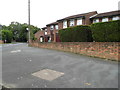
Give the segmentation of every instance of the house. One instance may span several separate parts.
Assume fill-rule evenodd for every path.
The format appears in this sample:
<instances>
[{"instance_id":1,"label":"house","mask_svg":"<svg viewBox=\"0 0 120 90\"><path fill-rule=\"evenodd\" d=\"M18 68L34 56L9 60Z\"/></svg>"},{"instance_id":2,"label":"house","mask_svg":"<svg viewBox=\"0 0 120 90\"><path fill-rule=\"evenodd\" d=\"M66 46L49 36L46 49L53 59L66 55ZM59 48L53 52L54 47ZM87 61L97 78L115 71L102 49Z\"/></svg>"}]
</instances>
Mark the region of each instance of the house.
<instances>
[{"instance_id":1,"label":"house","mask_svg":"<svg viewBox=\"0 0 120 90\"><path fill-rule=\"evenodd\" d=\"M58 22L54 22L46 25L47 27L47 32L49 37L49 41L59 42L58 31L59 29Z\"/></svg>"},{"instance_id":2,"label":"house","mask_svg":"<svg viewBox=\"0 0 120 90\"><path fill-rule=\"evenodd\" d=\"M89 18L94 15L97 14L97 11L92 11L94 12L83 13L85 14L79 14L71 16L58 20L57 21L46 25L47 29L48 37L49 37L49 41L58 42L60 42L60 39L58 33L59 30L70 27L80 25L90 25L91 23L90 19Z\"/></svg>"},{"instance_id":3,"label":"house","mask_svg":"<svg viewBox=\"0 0 120 90\"><path fill-rule=\"evenodd\" d=\"M85 14L79 14L71 16L58 20L57 21L46 25L46 27L42 28L42 30L37 32L35 35L35 37L36 37L38 41L43 42L60 42L60 39L58 33L59 30L70 27L80 25L90 25L91 23L90 19L88 19L92 16L97 14L97 11L92 11L94 12L83 13Z\"/></svg>"},{"instance_id":4,"label":"house","mask_svg":"<svg viewBox=\"0 0 120 90\"><path fill-rule=\"evenodd\" d=\"M45 38L44 39L45 35L45 30L43 29L41 30L40 30L36 33L35 34L35 38L37 38L37 41L42 42L46 41L44 40Z\"/></svg>"},{"instance_id":5,"label":"house","mask_svg":"<svg viewBox=\"0 0 120 90\"><path fill-rule=\"evenodd\" d=\"M105 22L113 20L120 20L120 10L116 10L118 11L114 11L102 13L99 13L98 15L97 11L90 12L81 14L74 15L67 17L66 17L62 19L57 20L57 21L46 25L46 27L42 28L42 30L37 32L35 35L36 38L41 42L60 42L60 39L58 33L59 30L70 27L81 25L89 25L93 23L104 22Z\"/></svg>"},{"instance_id":6,"label":"house","mask_svg":"<svg viewBox=\"0 0 120 90\"><path fill-rule=\"evenodd\" d=\"M114 20L120 20L120 10L116 10L116 11L107 12L94 15L90 17L91 23L105 22L106 22Z\"/></svg>"},{"instance_id":7,"label":"house","mask_svg":"<svg viewBox=\"0 0 120 90\"><path fill-rule=\"evenodd\" d=\"M40 42L48 42L49 39L47 27L44 27L40 30L45 34L41 34L40 38L41 38L42 41Z\"/></svg>"},{"instance_id":8,"label":"house","mask_svg":"<svg viewBox=\"0 0 120 90\"><path fill-rule=\"evenodd\" d=\"M97 11L92 11L94 12L91 12L80 14L75 15L71 16L58 20L57 20L59 28L60 29L62 29L74 26L81 25L90 25L91 23L90 19L88 19L92 16L97 14Z\"/></svg>"}]
</instances>

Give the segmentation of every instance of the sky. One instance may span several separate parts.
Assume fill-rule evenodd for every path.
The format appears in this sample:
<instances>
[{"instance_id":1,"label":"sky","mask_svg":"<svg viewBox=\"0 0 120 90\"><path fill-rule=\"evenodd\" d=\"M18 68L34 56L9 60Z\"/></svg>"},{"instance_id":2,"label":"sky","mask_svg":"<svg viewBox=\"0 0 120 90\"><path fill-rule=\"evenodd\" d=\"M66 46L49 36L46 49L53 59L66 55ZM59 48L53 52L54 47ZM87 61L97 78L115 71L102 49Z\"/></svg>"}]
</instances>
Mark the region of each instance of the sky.
<instances>
[{"instance_id":1,"label":"sky","mask_svg":"<svg viewBox=\"0 0 120 90\"><path fill-rule=\"evenodd\" d=\"M31 24L40 28L45 27L47 23L48 24L54 22L57 20L61 19L65 17L77 14L85 13L93 11L97 11L99 13L107 12L112 11L118 10L118 4L119 0L31 0ZM28 23L28 0L0 0L0 24L9 26L8 25L13 21L16 21L22 23Z\"/></svg>"}]
</instances>

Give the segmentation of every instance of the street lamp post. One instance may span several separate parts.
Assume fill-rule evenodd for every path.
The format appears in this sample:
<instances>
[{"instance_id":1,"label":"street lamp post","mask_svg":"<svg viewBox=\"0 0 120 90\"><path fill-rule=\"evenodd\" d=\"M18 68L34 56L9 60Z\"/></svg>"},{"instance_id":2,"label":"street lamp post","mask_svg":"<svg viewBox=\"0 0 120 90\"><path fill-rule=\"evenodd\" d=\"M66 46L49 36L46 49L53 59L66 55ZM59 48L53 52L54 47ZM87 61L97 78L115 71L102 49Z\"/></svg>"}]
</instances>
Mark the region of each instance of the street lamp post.
<instances>
[{"instance_id":1,"label":"street lamp post","mask_svg":"<svg viewBox=\"0 0 120 90\"><path fill-rule=\"evenodd\" d=\"M30 37L30 0L28 0L28 26L29 38L29 44L31 40Z\"/></svg>"}]
</instances>

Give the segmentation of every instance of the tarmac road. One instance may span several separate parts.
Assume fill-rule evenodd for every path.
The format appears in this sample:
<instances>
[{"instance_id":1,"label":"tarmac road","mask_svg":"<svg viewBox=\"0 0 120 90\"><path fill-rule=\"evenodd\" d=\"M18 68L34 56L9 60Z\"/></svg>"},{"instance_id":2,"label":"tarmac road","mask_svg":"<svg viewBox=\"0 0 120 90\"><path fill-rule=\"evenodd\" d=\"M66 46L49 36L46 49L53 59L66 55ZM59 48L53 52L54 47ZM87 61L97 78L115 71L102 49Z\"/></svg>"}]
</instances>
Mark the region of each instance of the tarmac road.
<instances>
[{"instance_id":1,"label":"tarmac road","mask_svg":"<svg viewBox=\"0 0 120 90\"><path fill-rule=\"evenodd\" d=\"M0 51L2 49L2 82L6 87L15 88L118 88L118 63L113 61L107 61L103 59L89 57L76 54L51 50L45 49L36 48L32 47L27 47L29 46L25 43L16 43L18 44L13 44L3 45L2 48L0 47ZM44 78L39 78L33 75L35 73L41 70L47 70L45 69L54 70L52 71L57 73L55 74L49 71L52 74L46 73L41 73L41 76L50 80L43 79ZM45 74L49 76L47 77L45 77ZM56 78L55 77L58 75L59 77ZM53 78L54 78L56 79L51 80ZM60 75L61 72L61 77Z\"/></svg>"}]
</instances>

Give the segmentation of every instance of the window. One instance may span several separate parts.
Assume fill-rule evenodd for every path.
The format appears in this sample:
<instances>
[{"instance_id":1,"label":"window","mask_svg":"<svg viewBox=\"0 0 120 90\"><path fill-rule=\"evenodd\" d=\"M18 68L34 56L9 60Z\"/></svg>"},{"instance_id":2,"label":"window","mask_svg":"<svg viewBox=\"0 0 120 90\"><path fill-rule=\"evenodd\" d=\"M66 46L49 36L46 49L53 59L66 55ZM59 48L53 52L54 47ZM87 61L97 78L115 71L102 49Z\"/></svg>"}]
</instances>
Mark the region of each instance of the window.
<instances>
[{"instance_id":1,"label":"window","mask_svg":"<svg viewBox=\"0 0 120 90\"><path fill-rule=\"evenodd\" d=\"M99 19L95 19L94 18L93 23L98 23L99 21Z\"/></svg>"},{"instance_id":2,"label":"window","mask_svg":"<svg viewBox=\"0 0 120 90\"><path fill-rule=\"evenodd\" d=\"M74 26L74 19L71 19L70 22L70 26Z\"/></svg>"},{"instance_id":3,"label":"window","mask_svg":"<svg viewBox=\"0 0 120 90\"><path fill-rule=\"evenodd\" d=\"M82 18L78 18L77 21L77 25L82 25Z\"/></svg>"},{"instance_id":4,"label":"window","mask_svg":"<svg viewBox=\"0 0 120 90\"><path fill-rule=\"evenodd\" d=\"M108 18L104 18L103 17L102 22L108 22Z\"/></svg>"},{"instance_id":5,"label":"window","mask_svg":"<svg viewBox=\"0 0 120 90\"><path fill-rule=\"evenodd\" d=\"M115 16L111 19L114 20L120 20L120 17L119 16Z\"/></svg>"},{"instance_id":6,"label":"window","mask_svg":"<svg viewBox=\"0 0 120 90\"><path fill-rule=\"evenodd\" d=\"M53 30L54 28L53 24L52 26L51 24L50 29Z\"/></svg>"},{"instance_id":7,"label":"window","mask_svg":"<svg viewBox=\"0 0 120 90\"><path fill-rule=\"evenodd\" d=\"M56 30L60 29L58 27L58 25L55 25Z\"/></svg>"},{"instance_id":8,"label":"window","mask_svg":"<svg viewBox=\"0 0 120 90\"><path fill-rule=\"evenodd\" d=\"M45 35L47 35L47 31L45 31Z\"/></svg>"},{"instance_id":9,"label":"window","mask_svg":"<svg viewBox=\"0 0 120 90\"><path fill-rule=\"evenodd\" d=\"M67 28L67 20L66 20L64 21L63 22L63 28Z\"/></svg>"}]
</instances>

